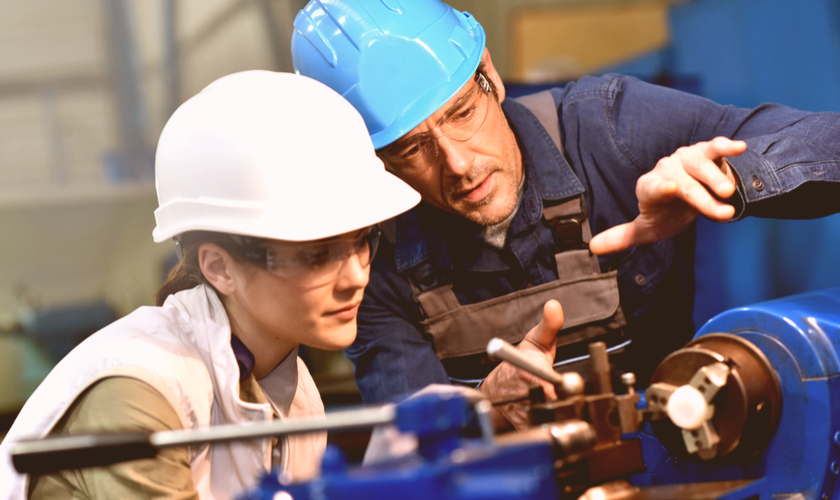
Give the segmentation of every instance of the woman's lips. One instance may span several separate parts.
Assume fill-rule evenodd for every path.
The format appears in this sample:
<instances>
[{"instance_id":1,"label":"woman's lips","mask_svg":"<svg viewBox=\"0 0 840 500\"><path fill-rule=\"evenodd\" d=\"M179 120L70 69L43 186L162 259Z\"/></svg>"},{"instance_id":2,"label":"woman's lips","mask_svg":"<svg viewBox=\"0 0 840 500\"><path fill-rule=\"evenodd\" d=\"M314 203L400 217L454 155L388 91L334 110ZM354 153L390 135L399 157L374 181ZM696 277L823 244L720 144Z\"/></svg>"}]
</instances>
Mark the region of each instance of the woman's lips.
<instances>
[{"instance_id":1,"label":"woman's lips","mask_svg":"<svg viewBox=\"0 0 840 500\"><path fill-rule=\"evenodd\" d=\"M324 316L348 321L354 319L358 312L359 304L353 304L353 305L340 309L328 312Z\"/></svg>"}]
</instances>

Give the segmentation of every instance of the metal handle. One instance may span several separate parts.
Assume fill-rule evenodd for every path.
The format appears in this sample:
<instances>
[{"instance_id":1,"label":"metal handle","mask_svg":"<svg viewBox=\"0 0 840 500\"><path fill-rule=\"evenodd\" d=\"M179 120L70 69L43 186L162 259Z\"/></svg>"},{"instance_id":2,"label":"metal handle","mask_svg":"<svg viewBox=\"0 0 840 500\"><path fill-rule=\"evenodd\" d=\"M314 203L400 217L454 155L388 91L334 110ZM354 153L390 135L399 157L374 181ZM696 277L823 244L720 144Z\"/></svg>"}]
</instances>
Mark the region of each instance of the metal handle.
<instances>
[{"instance_id":1,"label":"metal handle","mask_svg":"<svg viewBox=\"0 0 840 500\"><path fill-rule=\"evenodd\" d=\"M315 432L350 430L395 422L396 409L393 405L384 407L333 412L325 416L285 421L264 422L246 425L224 425L194 430L162 431L147 435L143 433L108 433L52 437L39 440L17 442L9 448L13 463L18 472L33 474L52 472L59 470L108 465L136 459L154 457L160 448L222 442Z\"/></svg>"},{"instance_id":2,"label":"metal handle","mask_svg":"<svg viewBox=\"0 0 840 500\"><path fill-rule=\"evenodd\" d=\"M552 369L535 363L517 350L513 345L500 338L492 338L487 345L487 353L491 358L505 361L513 365L555 385L564 394L558 394L558 397L582 394L584 387L582 378L577 372L557 373Z\"/></svg>"},{"instance_id":3,"label":"metal handle","mask_svg":"<svg viewBox=\"0 0 840 500\"><path fill-rule=\"evenodd\" d=\"M12 445L10 450L13 464L19 473L42 474L65 469L104 466L135 459L155 457L158 450L150 443L147 434L141 433L116 433L80 435L53 437L41 440L19 442Z\"/></svg>"}]
</instances>

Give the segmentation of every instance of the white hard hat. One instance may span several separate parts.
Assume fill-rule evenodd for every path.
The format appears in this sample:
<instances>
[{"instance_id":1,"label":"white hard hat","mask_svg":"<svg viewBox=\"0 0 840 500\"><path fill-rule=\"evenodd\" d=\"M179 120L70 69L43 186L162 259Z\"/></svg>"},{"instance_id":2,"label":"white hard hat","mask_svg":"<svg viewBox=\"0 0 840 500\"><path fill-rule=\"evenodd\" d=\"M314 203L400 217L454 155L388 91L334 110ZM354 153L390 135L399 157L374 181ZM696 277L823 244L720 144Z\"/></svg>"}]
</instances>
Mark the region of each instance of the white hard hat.
<instances>
[{"instance_id":1,"label":"white hard hat","mask_svg":"<svg viewBox=\"0 0 840 500\"><path fill-rule=\"evenodd\" d=\"M160 242L188 231L201 230L292 241L314 240L338 235L371 225L404 212L419 203L420 195L405 183L385 170L375 151L361 116L343 97L323 84L302 75L255 70L236 73L218 79L178 108L162 130L156 153L156 184L159 206L155 213L157 225L153 232L154 241Z\"/></svg>"}]
</instances>

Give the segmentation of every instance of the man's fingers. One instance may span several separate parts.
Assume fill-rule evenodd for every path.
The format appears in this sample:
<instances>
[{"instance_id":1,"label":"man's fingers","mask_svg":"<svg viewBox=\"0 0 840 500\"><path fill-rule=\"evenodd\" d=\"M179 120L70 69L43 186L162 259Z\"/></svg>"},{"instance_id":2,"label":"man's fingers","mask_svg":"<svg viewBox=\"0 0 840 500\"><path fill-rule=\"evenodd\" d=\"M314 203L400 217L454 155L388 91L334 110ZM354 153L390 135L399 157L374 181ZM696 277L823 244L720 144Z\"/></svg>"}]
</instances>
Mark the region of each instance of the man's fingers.
<instances>
[{"instance_id":1,"label":"man's fingers","mask_svg":"<svg viewBox=\"0 0 840 500\"><path fill-rule=\"evenodd\" d=\"M615 226L596 235L592 239L589 244L590 251L597 255L603 255L623 251L637 244L640 239L637 235L637 228L632 222Z\"/></svg>"},{"instance_id":2,"label":"man's fingers","mask_svg":"<svg viewBox=\"0 0 840 500\"><path fill-rule=\"evenodd\" d=\"M692 180L688 180L681 186L679 197L689 205L702 214L711 220L720 221L727 220L734 216L735 211L734 207L717 199L705 188L699 182ZM735 191L733 186L732 191Z\"/></svg>"},{"instance_id":3,"label":"man's fingers","mask_svg":"<svg viewBox=\"0 0 840 500\"><path fill-rule=\"evenodd\" d=\"M727 198L733 195L736 188L733 177L728 168L722 168L725 164L724 157L731 157L741 155L746 149L746 143L742 141L736 141L723 137L718 137L710 141L697 144L693 147L686 148L690 153L683 160L684 167L687 174L701 183L709 189L719 198Z\"/></svg>"},{"instance_id":4,"label":"man's fingers","mask_svg":"<svg viewBox=\"0 0 840 500\"><path fill-rule=\"evenodd\" d=\"M645 175L640 178L637 187L637 197L641 203L649 203L653 204L666 203L678 195L679 189L679 184L672 180L662 178L655 175Z\"/></svg>"},{"instance_id":5,"label":"man's fingers","mask_svg":"<svg viewBox=\"0 0 840 500\"><path fill-rule=\"evenodd\" d=\"M733 181L724 173L716 162L708 158L698 155L694 157L688 158L684 161L684 167L688 178L696 181L707 188L718 197L724 199L729 197L734 194L735 188Z\"/></svg>"},{"instance_id":6,"label":"man's fingers","mask_svg":"<svg viewBox=\"0 0 840 500\"><path fill-rule=\"evenodd\" d=\"M718 158L726 156L738 156L746 150L747 146L746 142L741 140L733 140L722 136L718 136L707 143L707 147L709 148L709 152Z\"/></svg>"}]
</instances>

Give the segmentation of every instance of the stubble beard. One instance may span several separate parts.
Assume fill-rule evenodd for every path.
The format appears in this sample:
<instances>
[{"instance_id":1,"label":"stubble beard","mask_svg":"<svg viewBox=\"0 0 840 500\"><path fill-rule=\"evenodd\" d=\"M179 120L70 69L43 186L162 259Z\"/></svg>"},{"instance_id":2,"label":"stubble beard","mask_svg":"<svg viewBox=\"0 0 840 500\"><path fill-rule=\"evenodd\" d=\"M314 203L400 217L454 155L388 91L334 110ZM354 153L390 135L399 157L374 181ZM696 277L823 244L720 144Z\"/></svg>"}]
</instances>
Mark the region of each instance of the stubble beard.
<instances>
[{"instance_id":1,"label":"stubble beard","mask_svg":"<svg viewBox=\"0 0 840 500\"><path fill-rule=\"evenodd\" d=\"M518 187L515 180L504 169L491 164L473 166L460 180L447 187L444 193L444 197L450 207L459 215L471 222L483 226L489 226L497 224L503 221L512 213L516 206L518 195ZM476 202L467 202L462 199L457 199L456 194L479 179L483 181L494 172L498 172L495 179L496 184L495 190L482 199Z\"/></svg>"}]
</instances>

